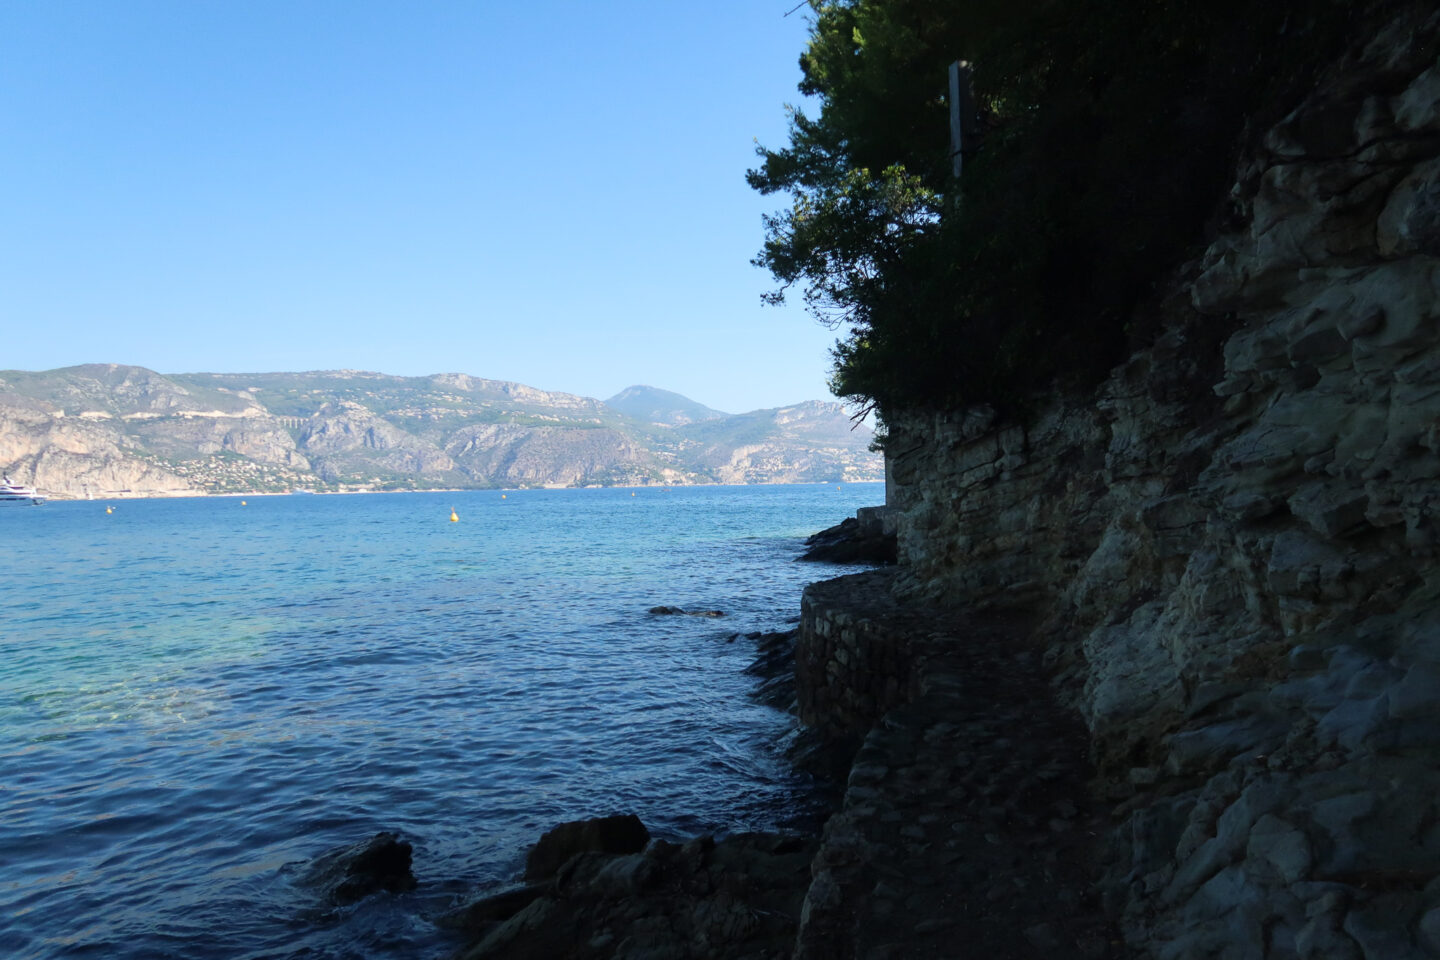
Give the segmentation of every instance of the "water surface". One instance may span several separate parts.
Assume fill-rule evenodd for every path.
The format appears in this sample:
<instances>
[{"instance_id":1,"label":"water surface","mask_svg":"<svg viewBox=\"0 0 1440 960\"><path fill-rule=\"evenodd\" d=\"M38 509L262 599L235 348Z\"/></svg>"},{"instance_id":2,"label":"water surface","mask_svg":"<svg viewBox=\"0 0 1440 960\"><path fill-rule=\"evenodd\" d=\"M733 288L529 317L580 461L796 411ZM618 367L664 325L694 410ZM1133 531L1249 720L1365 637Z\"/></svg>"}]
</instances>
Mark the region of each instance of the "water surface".
<instances>
[{"instance_id":1,"label":"water surface","mask_svg":"<svg viewBox=\"0 0 1440 960\"><path fill-rule=\"evenodd\" d=\"M442 956L452 946L429 920L474 889L514 878L528 844L556 821L634 811L660 836L781 827L806 814L806 784L783 765L774 747L790 719L745 700L753 647L733 634L782 628L797 614L801 585L837 569L792 563L804 536L884 497L881 484L843 485L266 497L136 501L53 503L0 510L0 544L7 572L0 594L0 948L5 957L209 958ZM414 843L417 891L328 910L295 881L311 857L384 829L398 830ZM726 611L725 619L649 616L646 609L661 604Z\"/></svg>"}]
</instances>

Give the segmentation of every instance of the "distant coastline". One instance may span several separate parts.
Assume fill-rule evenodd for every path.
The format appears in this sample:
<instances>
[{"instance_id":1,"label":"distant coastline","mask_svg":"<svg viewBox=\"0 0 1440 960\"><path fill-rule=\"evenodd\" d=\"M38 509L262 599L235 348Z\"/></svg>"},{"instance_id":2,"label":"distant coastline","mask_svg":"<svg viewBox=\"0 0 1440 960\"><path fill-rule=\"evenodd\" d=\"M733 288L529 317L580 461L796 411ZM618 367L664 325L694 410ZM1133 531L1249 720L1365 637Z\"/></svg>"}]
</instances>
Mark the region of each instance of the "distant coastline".
<instances>
[{"instance_id":1,"label":"distant coastline","mask_svg":"<svg viewBox=\"0 0 1440 960\"><path fill-rule=\"evenodd\" d=\"M406 377L350 371L296 373L163 375L143 367L91 364L42 372L0 371L0 448L10 452L3 466L20 481L64 499L284 494L299 488L319 492L678 486L725 484L858 482L882 479L883 465L870 424L856 424L842 403L815 401L739 414L724 413L654 387L632 387L605 401L458 374Z\"/></svg>"},{"instance_id":2,"label":"distant coastline","mask_svg":"<svg viewBox=\"0 0 1440 960\"><path fill-rule=\"evenodd\" d=\"M712 487L797 486L826 486L847 487L883 483L883 478L861 480L777 481L750 483L696 482L691 483L566 486L437 488L413 489L361 489L290 491L184 491L157 493L113 493L86 498L64 495L48 495L51 502L103 502L141 500L273 498L310 495L325 496L436 494L469 494L488 493L503 494L590 490L605 490L662 491L679 488Z\"/></svg>"}]
</instances>

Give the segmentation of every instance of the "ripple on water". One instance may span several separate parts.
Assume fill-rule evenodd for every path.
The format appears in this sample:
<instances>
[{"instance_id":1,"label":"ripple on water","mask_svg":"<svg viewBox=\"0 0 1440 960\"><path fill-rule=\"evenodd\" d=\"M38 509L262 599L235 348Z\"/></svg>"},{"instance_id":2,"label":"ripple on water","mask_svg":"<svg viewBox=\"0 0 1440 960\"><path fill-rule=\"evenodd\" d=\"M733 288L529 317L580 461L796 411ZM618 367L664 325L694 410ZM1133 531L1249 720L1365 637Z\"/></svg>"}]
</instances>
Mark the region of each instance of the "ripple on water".
<instances>
[{"instance_id":1,"label":"ripple on water","mask_svg":"<svg viewBox=\"0 0 1440 960\"><path fill-rule=\"evenodd\" d=\"M660 836L773 827L804 812L805 786L774 752L789 719L747 702L749 644L725 642L733 633L779 628L794 615L805 579L833 571L791 563L801 537L880 497L878 487L696 488L633 498L625 491L569 491L356 497L256 498L239 517L227 501L127 501L117 523L95 524L85 504L61 503L4 517L8 545L29 559L0 599L0 742L0 844L8 861L0 883L0 950L13 957L404 957L445 952L443 938L426 919L475 886L513 878L537 833L563 819L633 810ZM420 890L340 910L325 907L295 881L314 855L389 827L413 839ZM655 604L726 610L725 621L647 616ZM447 523L452 504L466 520Z\"/></svg>"}]
</instances>

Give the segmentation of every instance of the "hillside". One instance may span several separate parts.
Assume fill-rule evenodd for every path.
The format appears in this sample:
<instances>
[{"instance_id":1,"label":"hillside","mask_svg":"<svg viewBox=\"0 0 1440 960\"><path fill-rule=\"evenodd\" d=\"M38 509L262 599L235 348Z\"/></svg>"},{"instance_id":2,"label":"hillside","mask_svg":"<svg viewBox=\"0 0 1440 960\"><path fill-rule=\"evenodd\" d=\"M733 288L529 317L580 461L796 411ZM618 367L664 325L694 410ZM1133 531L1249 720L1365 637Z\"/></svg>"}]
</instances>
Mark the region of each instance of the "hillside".
<instances>
[{"instance_id":1,"label":"hillside","mask_svg":"<svg viewBox=\"0 0 1440 960\"><path fill-rule=\"evenodd\" d=\"M455 373L413 378L350 370L289 373L163 375L135 365L93 364L40 372L0 371L0 462L17 482L31 483L52 496L133 496L288 490L297 487L334 491L635 484L815 482L873 480L883 475L879 456L869 451L870 429L853 429L841 404L816 402L731 416L656 388L632 388L615 397L619 408L598 400Z\"/></svg>"},{"instance_id":2,"label":"hillside","mask_svg":"<svg viewBox=\"0 0 1440 960\"><path fill-rule=\"evenodd\" d=\"M648 386L639 385L629 387L604 402L612 408L633 417L650 422L674 426L703 421L724 418L727 414L701 404L679 394Z\"/></svg>"}]
</instances>

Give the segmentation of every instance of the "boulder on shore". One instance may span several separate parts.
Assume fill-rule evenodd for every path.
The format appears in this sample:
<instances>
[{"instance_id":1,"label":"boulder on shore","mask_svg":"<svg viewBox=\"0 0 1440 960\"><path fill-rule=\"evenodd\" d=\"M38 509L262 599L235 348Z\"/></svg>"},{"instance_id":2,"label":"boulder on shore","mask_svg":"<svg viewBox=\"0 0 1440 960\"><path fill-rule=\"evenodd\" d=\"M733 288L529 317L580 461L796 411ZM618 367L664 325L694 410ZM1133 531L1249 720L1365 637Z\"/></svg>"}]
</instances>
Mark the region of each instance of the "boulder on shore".
<instances>
[{"instance_id":1,"label":"boulder on shore","mask_svg":"<svg viewBox=\"0 0 1440 960\"><path fill-rule=\"evenodd\" d=\"M816 533L806 540L807 551L797 559L802 561L857 564L894 564L897 559L897 539L893 530L887 532L884 523L863 521L851 516L839 524Z\"/></svg>"},{"instance_id":2,"label":"boulder on shore","mask_svg":"<svg viewBox=\"0 0 1440 960\"><path fill-rule=\"evenodd\" d=\"M539 957L565 957L574 960L606 960L613 957L663 957L669 960L732 960L788 957L794 944L817 841L774 834L741 834L718 841L700 836L682 845L657 839L641 852L622 854L586 852L573 856L552 880L486 898L452 915L450 925L463 928L473 940L456 955L464 960L517 960Z\"/></svg>"},{"instance_id":3,"label":"boulder on shore","mask_svg":"<svg viewBox=\"0 0 1440 960\"><path fill-rule=\"evenodd\" d=\"M641 852L650 840L650 833L636 815L627 814L563 823L546 832L528 855L524 877L527 882L541 880L552 876L573 857L583 853L598 853L620 855Z\"/></svg>"}]
</instances>

